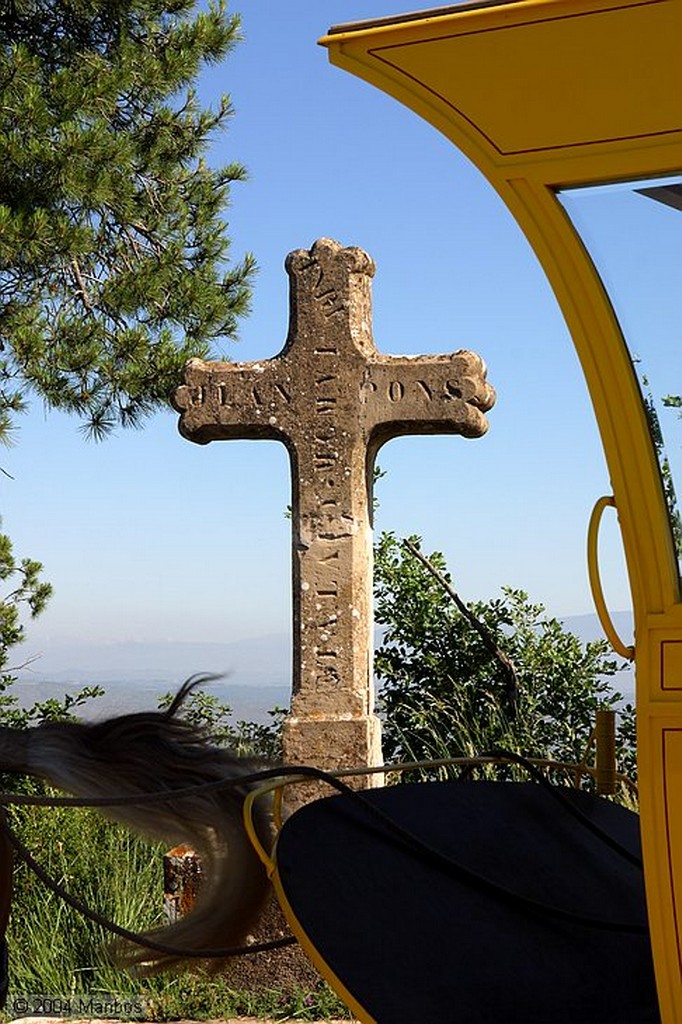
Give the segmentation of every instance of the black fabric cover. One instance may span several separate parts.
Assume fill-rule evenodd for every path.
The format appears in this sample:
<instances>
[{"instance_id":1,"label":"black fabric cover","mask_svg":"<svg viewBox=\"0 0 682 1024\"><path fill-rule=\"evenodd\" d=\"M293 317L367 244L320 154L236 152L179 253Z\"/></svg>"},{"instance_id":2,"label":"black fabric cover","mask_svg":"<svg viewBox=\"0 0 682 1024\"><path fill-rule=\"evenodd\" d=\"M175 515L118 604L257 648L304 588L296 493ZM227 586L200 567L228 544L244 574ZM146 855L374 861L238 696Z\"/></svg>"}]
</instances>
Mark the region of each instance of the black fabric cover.
<instances>
[{"instance_id":1,"label":"black fabric cover","mask_svg":"<svg viewBox=\"0 0 682 1024\"><path fill-rule=\"evenodd\" d=\"M578 820L540 784L482 781L408 784L363 792L361 800L345 794L319 800L298 810L282 827L276 854L278 877L294 916L325 963L368 1014L380 1024L643 1024L659 1021L641 871ZM637 857L640 853L638 816L605 799L561 786L560 795ZM408 842L372 811L374 807L444 857ZM562 911L599 921L603 926L561 918ZM530 906L524 898L559 911Z\"/></svg>"}]
</instances>

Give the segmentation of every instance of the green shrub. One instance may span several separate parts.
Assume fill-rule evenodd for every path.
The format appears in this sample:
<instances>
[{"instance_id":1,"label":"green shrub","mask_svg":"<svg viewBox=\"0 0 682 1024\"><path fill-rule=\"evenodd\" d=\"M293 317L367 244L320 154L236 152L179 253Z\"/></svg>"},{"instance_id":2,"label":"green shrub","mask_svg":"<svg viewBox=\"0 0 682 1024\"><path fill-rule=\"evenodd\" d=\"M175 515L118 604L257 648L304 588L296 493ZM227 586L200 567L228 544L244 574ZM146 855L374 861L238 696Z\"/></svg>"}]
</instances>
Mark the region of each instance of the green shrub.
<instances>
[{"instance_id":1,"label":"green shrub","mask_svg":"<svg viewBox=\"0 0 682 1024\"><path fill-rule=\"evenodd\" d=\"M439 582L390 532L381 536L375 555L376 622L385 628L374 661L380 688L379 706L384 718L384 754L387 761L406 761L477 755L500 747L530 757L580 762L589 741L598 706L615 707L623 697L610 686L619 666L604 640L584 643L546 613L542 604L532 603L523 591L503 587L501 598L471 604L470 609L514 665L519 686L514 703L507 675L467 616L460 611ZM635 774L634 711L629 705L621 711L618 738L618 767L630 774ZM443 574L448 573L443 556L436 551L428 560Z\"/></svg>"}]
</instances>

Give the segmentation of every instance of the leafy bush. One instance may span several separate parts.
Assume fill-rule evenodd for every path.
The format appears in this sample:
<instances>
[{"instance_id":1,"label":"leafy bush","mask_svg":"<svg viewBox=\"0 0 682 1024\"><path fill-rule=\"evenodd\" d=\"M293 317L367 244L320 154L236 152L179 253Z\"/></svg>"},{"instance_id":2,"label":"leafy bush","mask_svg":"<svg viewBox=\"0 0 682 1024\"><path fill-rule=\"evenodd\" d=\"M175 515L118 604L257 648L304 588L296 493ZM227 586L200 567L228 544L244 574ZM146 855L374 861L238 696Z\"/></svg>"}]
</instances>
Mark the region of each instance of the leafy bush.
<instances>
[{"instance_id":1,"label":"leafy bush","mask_svg":"<svg viewBox=\"0 0 682 1024\"><path fill-rule=\"evenodd\" d=\"M461 613L432 574L402 546L392 533L382 534L375 553L376 620L385 629L374 661L380 688L379 706L384 718L384 753L387 761L405 761L476 755L499 747L529 756L573 762L582 759L600 706L615 707L623 697L611 688L610 680L620 668L604 640L584 643L554 618L548 617L542 604L532 603L523 591L502 587L501 597L469 606L514 664L519 686L518 707L514 710L507 677L468 618ZM634 711L629 705L621 711L618 735L618 755L620 769L635 774ZM447 571L444 557L436 551L428 561L445 575Z\"/></svg>"}]
</instances>

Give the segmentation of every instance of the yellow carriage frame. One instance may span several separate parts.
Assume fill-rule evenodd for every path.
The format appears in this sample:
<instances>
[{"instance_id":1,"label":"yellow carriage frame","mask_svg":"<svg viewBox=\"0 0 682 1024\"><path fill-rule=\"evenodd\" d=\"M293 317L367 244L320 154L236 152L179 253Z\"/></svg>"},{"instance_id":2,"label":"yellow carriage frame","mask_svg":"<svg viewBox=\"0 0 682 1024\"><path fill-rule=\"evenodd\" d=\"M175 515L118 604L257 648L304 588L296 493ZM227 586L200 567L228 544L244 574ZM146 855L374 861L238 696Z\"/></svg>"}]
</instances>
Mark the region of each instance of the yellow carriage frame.
<instances>
[{"instance_id":1,"label":"yellow carriage frame","mask_svg":"<svg viewBox=\"0 0 682 1024\"><path fill-rule=\"evenodd\" d=\"M531 244L555 292L573 338L591 396L610 473L613 494L598 502L589 533L589 566L597 608L608 635L621 654L634 658L636 668L640 809L648 909L662 1019L670 1024L682 1020L682 603L679 574L662 482L639 386L617 318L594 265L556 194L566 188L681 174L682 165L682 0L520 0L504 3L491 1L335 27L321 40L333 63L385 91L436 127L474 162L505 202ZM596 535L601 514L613 503L620 525L633 600L635 648L624 645L611 625L599 583Z\"/></svg>"}]
</instances>

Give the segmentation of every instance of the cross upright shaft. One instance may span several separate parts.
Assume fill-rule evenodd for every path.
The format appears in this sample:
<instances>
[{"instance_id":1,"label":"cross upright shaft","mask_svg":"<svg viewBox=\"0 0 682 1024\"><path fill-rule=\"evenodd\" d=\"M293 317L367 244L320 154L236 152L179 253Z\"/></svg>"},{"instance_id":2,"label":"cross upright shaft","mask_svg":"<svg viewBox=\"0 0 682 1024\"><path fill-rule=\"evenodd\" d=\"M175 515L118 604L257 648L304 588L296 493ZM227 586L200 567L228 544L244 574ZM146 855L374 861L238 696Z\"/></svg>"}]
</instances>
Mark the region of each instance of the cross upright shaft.
<instances>
[{"instance_id":1,"label":"cross upright shaft","mask_svg":"<svg viewBox=\"0 0 682 1024\"><path fill-rule=\"evenodd\" d=\"M376 351L372 336L370 284L375 265L365 252L322 238L308 251L299 249L288 256L285 266L290 277L290 324L286 343L280 355L260 362L230 363L191 361L185 370L185 383L175 392L174 405L181 413L180 432L198 444L220 439L270 438L282 441L289 451L292 476L292 529L294 644L293 696L285 734L286 759L331 768L381 763L378 721L373 717L371 481L376 450L388 439L402 434L447 433L477 438L488 429L484 414L495 402L482 360L472 352L406 357L386 356Z\"/></svg>"}]
</instances>

